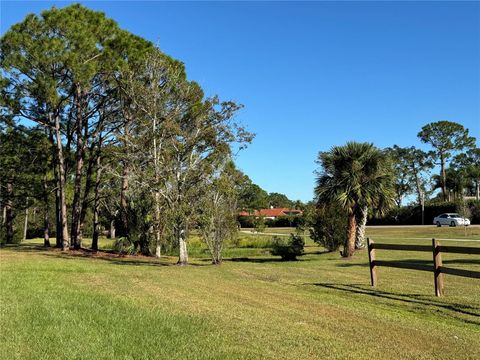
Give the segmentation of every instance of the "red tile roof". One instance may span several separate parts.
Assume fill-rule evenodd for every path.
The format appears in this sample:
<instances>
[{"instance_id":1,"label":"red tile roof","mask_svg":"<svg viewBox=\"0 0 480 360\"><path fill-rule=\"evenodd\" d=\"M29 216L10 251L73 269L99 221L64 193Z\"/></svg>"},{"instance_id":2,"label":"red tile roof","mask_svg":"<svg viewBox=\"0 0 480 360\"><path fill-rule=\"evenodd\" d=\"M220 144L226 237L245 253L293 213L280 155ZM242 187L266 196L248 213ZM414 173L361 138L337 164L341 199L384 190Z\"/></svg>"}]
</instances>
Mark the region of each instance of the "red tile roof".
<instances>
[{"instance_id":1,"label":"red tile roof","mask_svg":"<svg viewBox=\"0 0 480 360\"><path fill-rule=\"evenodd\" d=\"M282 208L269 208L271 209L266 209L256 210L252 213L246 212L248 211L243 211L238 214L241 216L254 216L275 217L293 215L302 215L304 211L294 209Z\"/></svg>"}]
</instances>

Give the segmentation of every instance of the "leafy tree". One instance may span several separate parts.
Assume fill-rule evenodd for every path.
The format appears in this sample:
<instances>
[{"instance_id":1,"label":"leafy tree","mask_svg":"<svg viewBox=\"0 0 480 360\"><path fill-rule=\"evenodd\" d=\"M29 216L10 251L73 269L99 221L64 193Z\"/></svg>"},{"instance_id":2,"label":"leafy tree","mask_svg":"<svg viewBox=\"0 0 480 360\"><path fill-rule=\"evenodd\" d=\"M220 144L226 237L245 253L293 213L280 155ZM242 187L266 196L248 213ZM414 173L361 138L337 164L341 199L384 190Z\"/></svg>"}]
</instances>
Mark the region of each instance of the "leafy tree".
<instances>
[{"instance_id":1,"label":"leafy tree","mask_svg":"<svg viewBox=\"0 0 480 360\"><path fill-rule=\"evenodd\" d=\"M441 170L440 174L443 199L447 201L447 184L446 167L453 154L466 148L472 148L475 144L475 138L470 136L468 129L466 129L460 124L448 121L439 121L425 125L418 134L418 136L422 142L430 144L434 150L434 160L439 161Z\"/></svg>"},{"instance_id":2,"label":"leafy tree","mask_svg":"<svg viewBox=\"0 0 480 360\"><path fill-rule=\"evenodd\" d=\"M42 158L44 155L44 149L42 145L43 136L34 129L29 129L22 126L6 126L0 133L0 176L0 190L2 206L5 210L5 217L4 221L5 229L5 242L8 244L13 243L15 239L15 234L14 221L19 211L28 209L32 201L41 191L42 178L38 176L41 169L38 165L43 165ZM27 217L24 223L28 223ZM26 233L26 226L23 232Z\"/></svg>"},{"instance_id":3,"label":"leafy tree","mask_svg":"<svg viewBox=\"0 0 480 360\"><path fill-rule=\"evenodd\" d=\"M67 249L70 245L67 221L67 206L66 191L68 171L74 169L71 229L72 244L76 249L81 246L83 226L87 206L92 202L89 198L97 162L94 155L100 153L97 143L106 129L106 121L112 119L110 115L115 109L114 104L118 101L115 76L131 59L141 55L143 50L149 48L152 44L119 29L114 21L105 17L103 13L93 11L76 4L59 9L53 8L38 15L28 15L25 20L13 26L1 39L2 55L0 59L4 77L3 95L12 116L30 119L53 133L50 138L56 149L55 155L58 198L57 238L61 240L62 248ZM71 164L65 153L74 152Z\"/></svg>"},{"instance_id":4,"label":"leafy tree","mask_svg":"<svg viewBox=\"0 0 480 360\"><path fill-rule=\"evenodd\" d=\"M240 186L238 206L240 210L244 210L252 213L255 210L263 209L268 208L269 202L268 193L259 186L253 183L250 178L245 174Z\"/></svg>"},{"instance_id":5,"label":"leafy tree","mask_svg":"<svg viewBox=\"0 0 480 360\"><path fill-rule=\"evenodd\" d=\"M458 154L454 159L452 166L458 171L463 170L467 178L474 182L475 194L476 200L480 200L480 148L469 149L466 153Z\"/></svg>"},{"instance_id":6,"label":"leafy tree","mask_svg":"<svg viewBox=\"0 0 480 360\"><path fill-rule=\"evenodd\" d=\"M273 192L268 194L268 201L270 206L276 208L291 208L293 207L293 203L286 195L278 193Z\"/></svg>"},{"instance_id":7,"label":"leafy tree","mask_svg":"<svg viewBox=\"0 0 480 360\"><path fill-rule=\"evenodd\" d=\"M318 175L315 193L319 203L339 203L348 213L347 237L343 256L348 257L352 256L355 250L355 243L357 228L357 213L365 206L384 212L394 201L394 194L392 173L386 154L373 146L373 144L350 142L343 146L335 146L329 151L319 153L318 162L322 168Z\"/></svg>"},{"instance_id":8,"label":"leafy tree","mask_svg":"<svg viewBox=\"0 0 480 360\"><path fill-rule=\"evenodd\" d=\"M446 169L445 173L446 177L445 185L447 192L447 201L462 200L463 196L464 189L466 188L468 179L466 173L465 169L456 169L450 166ZM443 184L443 179L438 175L433 175L433 188L435 189L442 188Z\"/></svg>"},{"instance_id":9,"label":"leafy tree","mask_svg":"<svg viewBox=\"0 0 480 360\"><path fill-rule=\"evenodd\" d=\"M228 162L218 177L214 177L211 182L205 184L200 209L199 223L200 233L203 240L207 245L212 257L212 263L217 265L222 262L222 253L225 241L233 239L238 230L236 218L237 200L237 190L236 188L238 172L236 171L232 162Z\"/></svg>"},{"instance_id":10,"label":"leafy tree","mask_svg":"<svg viewBox=\"0 0 480 360\"><path fill-rule=\"evenodd\" d=\"M408 148L408 152L406 154L406 159L409 165L410 177L410 182L414 184L416 192L418 204L421 205L422 201L427 193L425 175L435 166L432 160L433 152L426 152L417 148L413 147Z\"/></svg>"},{"instance_id":11,"label":"leafy tree","mask_svg":"<svg viewBox=\"0 0 480 360\"><path fill-rule=\"evenodd\" d=\"M233 118L240 106L230 101L222 102L216 97L205 99L202 89L195 83L187 80L181 64L164 58L158 53L153 55L135 73L144 74L146 81L133 79L126 82L127 90L124 94L129 100L135 120L130 126L132 136L124 136L122 140L127 148L123 155L130 167L130 179L142 193L153 199L156 214L160 214L157 208L161 208L163 224L159 224L160 216L154 216L150 223L158 230L162 225L162 230L167 234L171 234L179 248L179 265L188 264L187 238L198 211L199 201L202 197L202 185L215 174L232 152L234 144L242 145L251 141L251 135L236 123Z\"/></svg>"},{"instance_id":12,"label":"leafy tree","mask_svg":"<svg viewBox=\"0 0 480 360\"><path fill-rule=\"evenodd\" d=\"M418 203L421 204L422 198L426 192L424 174L434 167L433 161L431 159L434 154L433 152L425 152L412 146L403 148L396 145L386 149L387 153L390 157L392 161L395 177L396 202L398 206L401 206L402 199L407 195L413 192L416 192Z\"/></svg>"},{"instance_id":13,"label":"leafy tree","mask_svg":"<svg viewBox=\"0 0 480 360\"><path fill-rule=\"evenodd\" d=\"M387 148L386 150L392 161L395 179L395 184L396 202L398 207L401 207L403 198L407 195L412 191L412 187L409 181L410 169L410 163L408 157L409 148L402 148L396 145L391 148Z\"/></svg>"}]
</instances>

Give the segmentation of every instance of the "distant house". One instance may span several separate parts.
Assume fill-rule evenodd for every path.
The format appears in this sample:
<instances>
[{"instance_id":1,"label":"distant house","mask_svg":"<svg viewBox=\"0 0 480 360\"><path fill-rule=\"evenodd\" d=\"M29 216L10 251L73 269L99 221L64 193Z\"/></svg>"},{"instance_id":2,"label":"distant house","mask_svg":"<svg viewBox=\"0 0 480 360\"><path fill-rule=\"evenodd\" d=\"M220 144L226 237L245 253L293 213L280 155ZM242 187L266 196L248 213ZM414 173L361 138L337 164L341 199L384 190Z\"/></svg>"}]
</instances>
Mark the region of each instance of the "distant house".
<instances>
[{"instance_id":1,"label":"distant house","mask_svg":"<svg viewBox=\"0 0 480 360\"><path fill-rule=\"evenodd\" d=\"M257 217L261 216L265 218L274 220L280 217L295 216L300 216L304 214L302 210L283 208L271 208L267 209L256 210L252 212L243 211L239 213L239 216L243 216L250 217L250 216Z\"/></svg>"}]
</instances>

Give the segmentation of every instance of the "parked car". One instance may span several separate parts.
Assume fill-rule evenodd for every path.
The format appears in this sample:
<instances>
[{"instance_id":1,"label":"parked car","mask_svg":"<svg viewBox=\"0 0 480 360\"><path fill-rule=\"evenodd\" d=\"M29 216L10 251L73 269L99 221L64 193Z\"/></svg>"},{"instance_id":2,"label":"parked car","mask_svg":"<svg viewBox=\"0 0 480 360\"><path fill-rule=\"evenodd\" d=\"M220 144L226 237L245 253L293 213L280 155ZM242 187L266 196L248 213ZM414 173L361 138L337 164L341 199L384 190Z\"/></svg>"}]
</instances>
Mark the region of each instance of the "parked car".
<instances>
[{"instance_id":1,"label":"parked car","mask_svg":"<svg viewBox=\"0 0 480 360\"><path fill-rule=\"evenodd\" d=\"M467 218L465 218L456 213L444 213L434 218L433 223L439 227L443 226L441 225L446 225L454 227L457 226L469 226L471 221Z\"/></svg>"}]
</instances>

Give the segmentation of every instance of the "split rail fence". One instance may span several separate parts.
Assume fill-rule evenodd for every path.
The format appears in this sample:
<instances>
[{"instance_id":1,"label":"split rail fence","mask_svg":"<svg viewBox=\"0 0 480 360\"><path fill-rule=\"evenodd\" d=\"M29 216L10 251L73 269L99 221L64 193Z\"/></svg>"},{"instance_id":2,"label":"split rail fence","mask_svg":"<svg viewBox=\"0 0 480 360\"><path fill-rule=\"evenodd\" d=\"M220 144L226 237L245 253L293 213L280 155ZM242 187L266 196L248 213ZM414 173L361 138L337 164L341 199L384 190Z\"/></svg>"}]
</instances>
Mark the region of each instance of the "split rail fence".
<instances>
[{"instance_id":1,"label":"split rail fence","mask_svg":"<svg viewBox=\"0 0 480 360\"><path fill-rule=\"evenodd\" d=\"M408 269L433 272L434 276L435 296L444 296L444 274L480 279L480 271L475 271L445 267L442 262L442 253L471 254L475 254L480 255L480 247L450 246L442 246L437 239L432 239L432 245L417 245L376 243L369 238L367 240L371 281L371 285L375 287L377 284L377 267L388 267ZM429 265L412 263L405 263L397 261L391 261L377 260L375 252L377 250L393 250L408 251L431 252L433 256L433 266Z\"/></svg>"}]
</instances>

